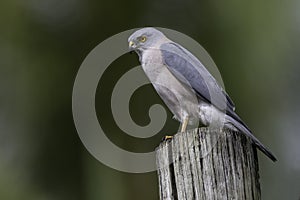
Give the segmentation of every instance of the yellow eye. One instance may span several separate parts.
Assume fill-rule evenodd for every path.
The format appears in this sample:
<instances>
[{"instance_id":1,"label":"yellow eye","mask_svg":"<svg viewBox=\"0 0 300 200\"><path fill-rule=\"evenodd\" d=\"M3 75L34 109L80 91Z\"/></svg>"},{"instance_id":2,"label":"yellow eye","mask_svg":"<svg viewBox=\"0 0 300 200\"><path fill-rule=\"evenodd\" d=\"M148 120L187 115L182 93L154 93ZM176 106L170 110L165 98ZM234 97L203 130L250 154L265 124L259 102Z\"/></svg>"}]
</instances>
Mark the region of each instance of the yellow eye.
<instances>
[{"instance_id":1,"label":"yellow eye","mask_svg":"<svg viewBox=\"0 0 300 200\"><path fill-rule=\"evenodd\" d=\"M146 36L141 36L139 40L142 42L145 42L147 40Z\"/></svg>"}]
</instances>

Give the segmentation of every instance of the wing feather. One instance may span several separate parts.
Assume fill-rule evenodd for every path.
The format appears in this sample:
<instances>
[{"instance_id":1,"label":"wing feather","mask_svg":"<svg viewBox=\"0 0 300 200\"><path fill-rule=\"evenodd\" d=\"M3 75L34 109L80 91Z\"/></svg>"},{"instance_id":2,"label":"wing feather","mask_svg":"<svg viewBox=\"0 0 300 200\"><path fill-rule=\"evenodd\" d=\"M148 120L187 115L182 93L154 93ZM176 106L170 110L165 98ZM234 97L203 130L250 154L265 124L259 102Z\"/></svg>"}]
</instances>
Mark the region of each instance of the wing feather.
<instances>
[{"instance_id":1,"label":"wing feather","mask_svg":"<svg viewBox=\"0 0 300 200\"><path fill-rule=\"evenodd\" d=\"M207 102L212 104L221 110L226 111L234 111L235 107L233 102L227 93L219 86L217 82L214 78L207 70L199 60L189 52L178 44L170 42L165 44L161 45L161 49L162 57L164 63L173 74L177 78L184 84L189 86L201 99Z\"/></svg>"}]
</instances>

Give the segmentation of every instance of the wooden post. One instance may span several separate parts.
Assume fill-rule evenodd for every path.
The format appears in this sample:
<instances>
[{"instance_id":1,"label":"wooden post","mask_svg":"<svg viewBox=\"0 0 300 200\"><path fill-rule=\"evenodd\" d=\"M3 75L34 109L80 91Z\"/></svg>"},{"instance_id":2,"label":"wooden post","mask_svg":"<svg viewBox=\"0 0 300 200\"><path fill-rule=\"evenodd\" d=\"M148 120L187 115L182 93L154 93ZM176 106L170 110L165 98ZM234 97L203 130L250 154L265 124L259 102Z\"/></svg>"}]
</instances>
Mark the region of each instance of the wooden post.
<instances>
[{"instance_id":1,"label":"wooden post","mask_svg":"<svg viewBox=\"0 0 300 200\"><path fill-rule=\"evenodd\" d=\"M252 145L251 141L242 134L232 132L228 130L210 130L206 128L188 130L186 133L178 133L170 140L162 142L156 150L156 158L159 183L159 190L160 200L171 200L175 199L182 200L230 200L234 199L239 200L245 199L250 200L257 200L261 199L258 169L258 165L256 148Z\"/></svg>"}]
</instances>

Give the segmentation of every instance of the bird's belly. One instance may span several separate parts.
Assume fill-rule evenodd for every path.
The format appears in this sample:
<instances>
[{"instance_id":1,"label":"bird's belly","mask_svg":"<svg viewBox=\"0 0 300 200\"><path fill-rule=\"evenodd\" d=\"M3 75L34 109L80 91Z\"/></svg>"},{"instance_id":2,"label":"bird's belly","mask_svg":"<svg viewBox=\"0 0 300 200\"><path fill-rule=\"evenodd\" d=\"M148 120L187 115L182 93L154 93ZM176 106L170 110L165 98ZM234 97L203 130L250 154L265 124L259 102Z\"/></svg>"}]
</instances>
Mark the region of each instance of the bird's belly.
<instances>
[{"instance_id":1,"label":"bird's belly","mask_svg":"<svg viewBox=\"0 0 300 200\"><path fill-rule=\"evenodd\" d=\"M225 123L225 116L226 114L218 109L212 105L204 102L200 102L202 103L199 103L199 118L202 124L206 126L217 127L223 127L223 126Z\"/></svg>"},{"instance_id":2,"label":"bird's belly","mask_svg":"<svg viewBox=\"0 0 300 200\"><path fill-rule=\"evenodd\" d=\"M183 119L188 116L190 120L195 120L199 119L199 109L197 100L194 96L193 94L178 94L178 92L174 92L168 88L163 86L163 88L161 85L153 84L154 87L164 102L173 114L175 118L181 122L183 122Z\"/></svg>"},{"instance_id":3,"label":"bird's belly","mask_svg":"<svg viewBox=\"0 0 300 200\"><path fill-rule=\"evenodd\" d=\"M164 65L151 63L151 65L144 65L143 68L150 81L153 85L155 89L164 102L168 107L173 114L174 114L175 118L182 122L184 117L188 116L191 120L195 119L199 119L199 112L198 99L196 95L193 90L184 85L176 78L173 75Z\"/></svg>"}]
</instances>

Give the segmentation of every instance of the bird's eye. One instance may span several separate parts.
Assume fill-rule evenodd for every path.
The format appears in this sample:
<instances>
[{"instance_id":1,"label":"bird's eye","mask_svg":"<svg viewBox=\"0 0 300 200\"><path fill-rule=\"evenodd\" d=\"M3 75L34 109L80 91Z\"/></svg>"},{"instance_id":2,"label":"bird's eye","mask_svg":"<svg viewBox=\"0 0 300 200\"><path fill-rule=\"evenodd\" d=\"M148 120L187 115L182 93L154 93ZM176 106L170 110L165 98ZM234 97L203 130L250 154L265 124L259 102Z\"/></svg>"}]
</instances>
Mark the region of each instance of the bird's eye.
<instances>
[{"instance_id":1,"label":"bird's eye","mask_svg":"<svg viewBox=\"0 0 300 200\"><path fill-rule=\"evenodd\" d=\"M142 36L138 39L142 42L145 42L147 40L146 36Z\"/></svg>"}]
</instances>

